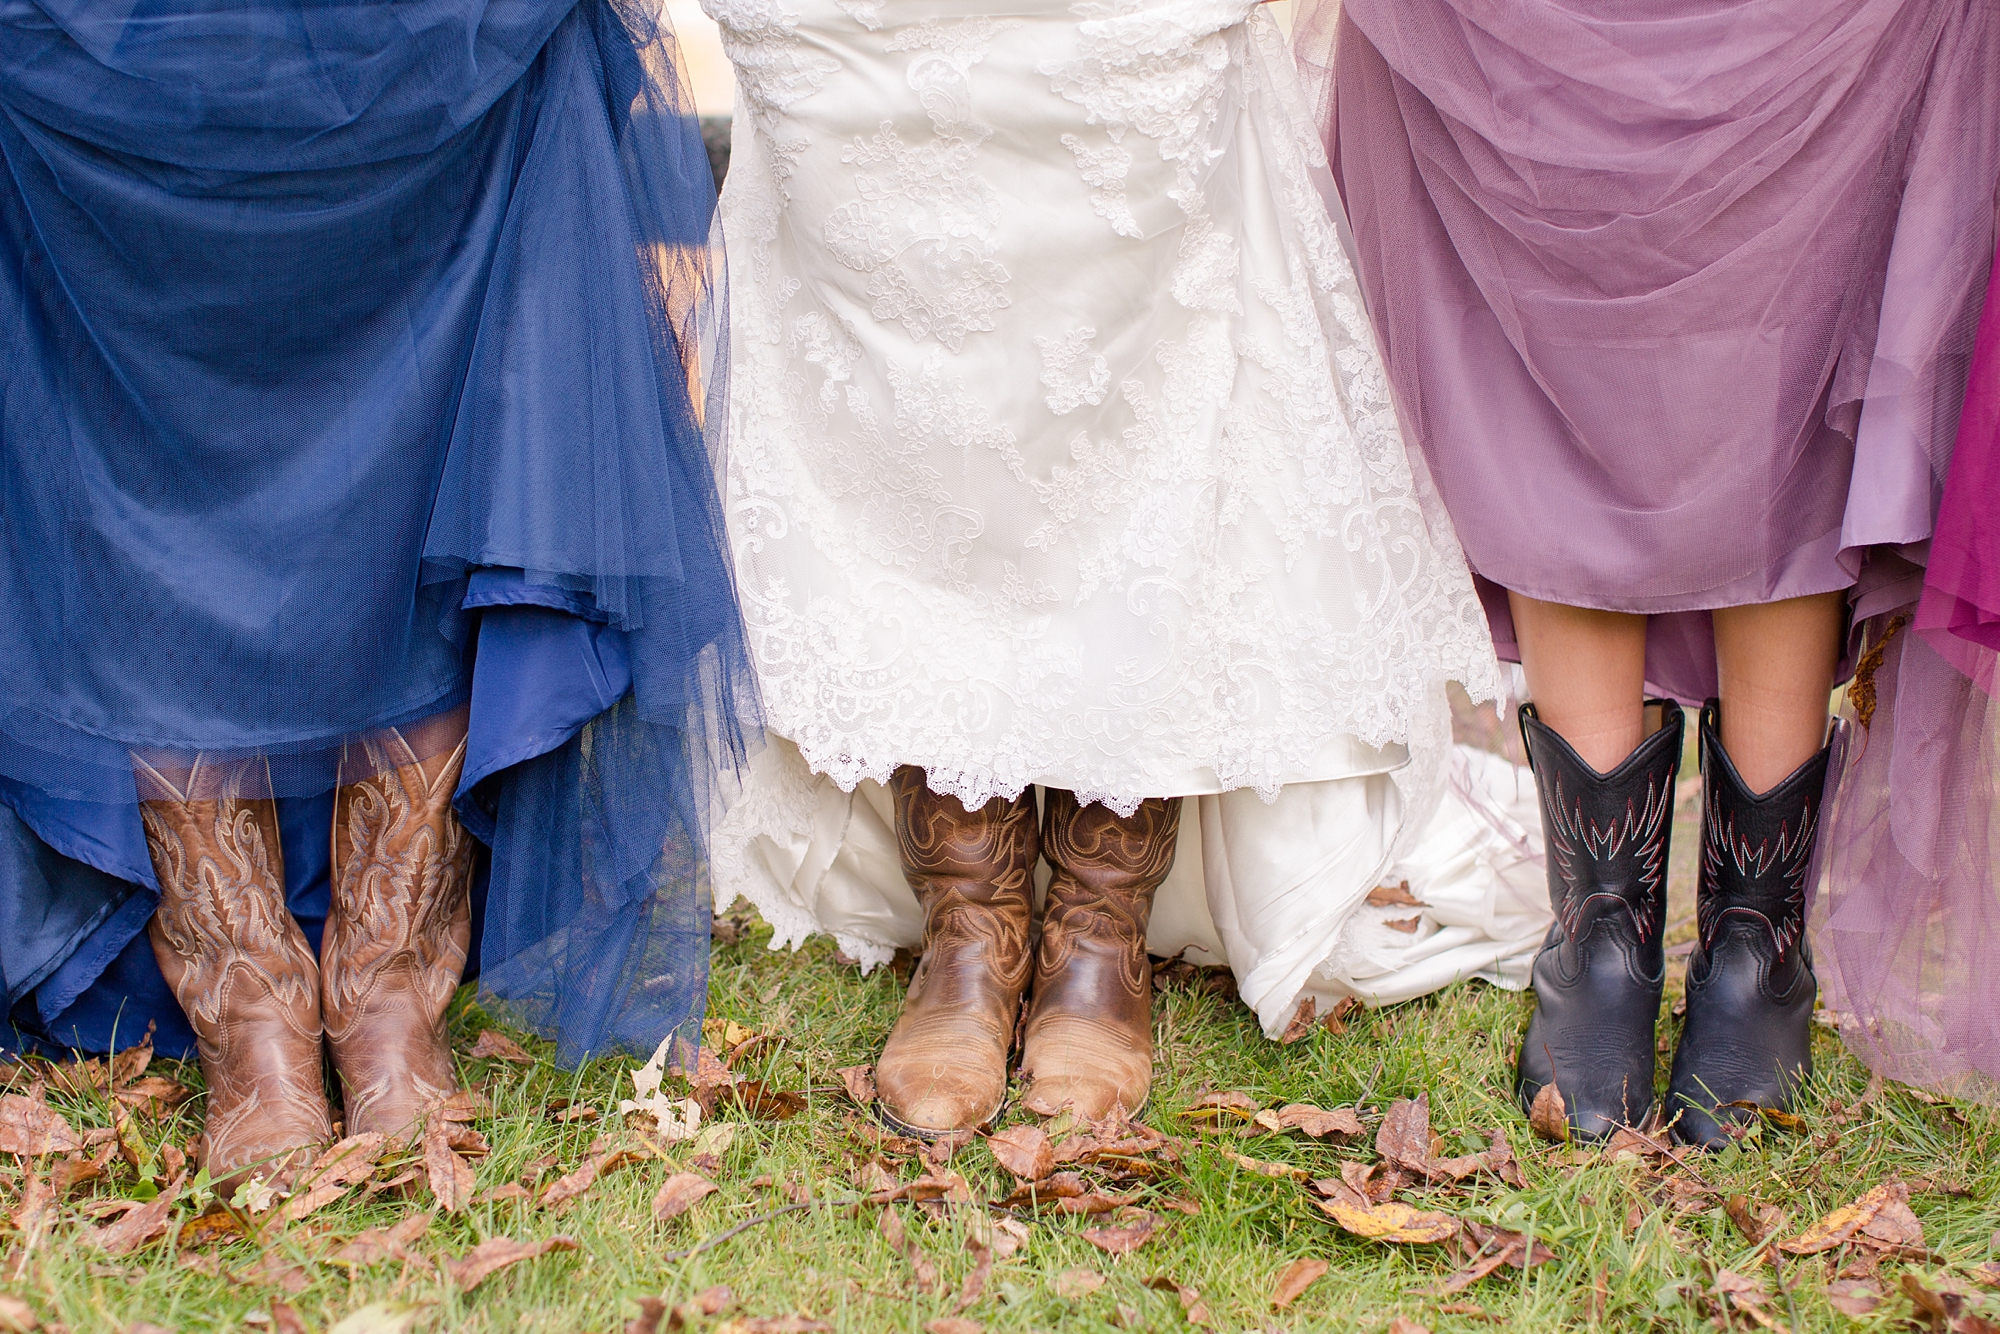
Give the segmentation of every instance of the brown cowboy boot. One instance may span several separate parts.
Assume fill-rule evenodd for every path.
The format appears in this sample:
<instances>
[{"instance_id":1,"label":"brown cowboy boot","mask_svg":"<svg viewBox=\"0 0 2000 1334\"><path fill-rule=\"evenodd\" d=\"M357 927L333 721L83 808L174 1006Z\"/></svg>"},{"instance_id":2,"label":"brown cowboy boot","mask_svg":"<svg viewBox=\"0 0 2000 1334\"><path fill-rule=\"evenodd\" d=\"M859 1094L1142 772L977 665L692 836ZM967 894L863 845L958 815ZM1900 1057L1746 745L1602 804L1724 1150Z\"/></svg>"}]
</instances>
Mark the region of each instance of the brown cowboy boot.
<instances>
[{"instance_id":1,"label":"brown cowboy boot","mask_svg":"<svg viewBox=\"0 0 2000 1334\"><path fill-rule=\"evenodd\" d=\"M203 1162L224 1193L256 1176L284 1181L310 1163L315 1147L331 1139L332 1121L323 1081L318 970L308 943L287 907L275 801L227 797L189 799L203 779L199 764L179 786L140 761L141 822L162 898L147 930L159 968L196 1033L201 1065L209 1087L205 1109Z\"/></svg>"},{"instance_id":2,"label":"brown cowboy boot","mask_svg":"<svg viewBox=\"0 0 2000 1334\"><path fill-rule=\"evenodd\" d=\"M428 1109L457 1090L458 1082L447 1038L446 1009L463 976L470 939L470 882L475 848L450 805L466 753L462 732L454 748L420 763L402 734L392 731L374 756L377 772L337 789L332 850L332 900L322 948L323 998L327 1035L344 1094L347 1133L378 1132L405 1137Z\"/></svg>"},{"instance_id":3,"label":"brown cowboy boot","mask_svg":"<svg viewBox=\"0 0 2000 1334\"><path fill-rule=\"evenodd\" d=\"M1028 940L1032 917L1032 876L1038 850L1033 795L1010 801L998 797L970 813L955 798L930 792L921 769L904 765L891 777L899 846L905 876L926 912L923 956L910 982L904 1008L877 1062L875 1076L882 1117L906 1132L927 1136L986 1125L997 1118L1005 1103L1008 1053L1030 967Z\"/></svg>"},{"instance_id":4,"label":"brown cowboy boot","mask_svg":"<svg viewBox=\"0 0 2000 1334\"><path fill-rule=\"evenodd\" d=\"M1080 807L1073 793L1050 788L1045 794L1043 848L1052 868L1023 1047L1022 1072L1033 1081L1023 1105L1039 1115L1052 1116L1068 1107L1086 1121L1099 1121L1117 1107L1135 1114L1148 1098L1152 1060L1151 965L1144 945L1153 897L1174 863L1182 799L1149 799L1129 818L1100 805Z\"/></svg>"}]
</instances>

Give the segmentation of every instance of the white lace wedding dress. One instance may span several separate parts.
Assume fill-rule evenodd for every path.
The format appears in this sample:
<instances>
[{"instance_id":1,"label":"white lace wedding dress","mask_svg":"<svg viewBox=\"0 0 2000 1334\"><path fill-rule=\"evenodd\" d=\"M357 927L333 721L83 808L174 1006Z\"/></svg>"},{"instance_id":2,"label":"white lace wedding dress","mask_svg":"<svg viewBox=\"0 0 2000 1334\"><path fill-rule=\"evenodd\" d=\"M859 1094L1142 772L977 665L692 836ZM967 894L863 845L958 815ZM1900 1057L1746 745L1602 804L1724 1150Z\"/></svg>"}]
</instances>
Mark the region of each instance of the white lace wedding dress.
<instances>
[{"instance_id":1,"label":"white lace wedding dress","mask_svg":"<svg viewBox=\"0 0 2000 1334\"><path fill-rule=\"evenodd\" d=\"M1249 0L1024 0L1000 17L971 0L705 0L738 75L733 158L720 209L730 268L732 394L726 496L744 608L774 739L716 834L717 898L747 892L787 940L829 929L865 961L916 940L920 918L896 868L880 783L904 763L972 806L1040 783L1128 812L1147 796L1207 794L1184 836L1174 894L1164 894L1152 944L1193 946L1236 966L1246 998L1279 1029L1302 993L1399 999L1406 962L1430 986L1475 973L1519 985L1545 917L1539 885L1519 904L1536 837L1517 775L1450 751L1444 681L1493 697L1498 673L1464 558L1401 436L1355 280L1325 205L1326 169L1277 26ZM1364 896L1486 794L1502 801L1433 848L1432 862L1477 866L1429 892L1419 929L1366 942Z\"/></svg>"}]
</instances>

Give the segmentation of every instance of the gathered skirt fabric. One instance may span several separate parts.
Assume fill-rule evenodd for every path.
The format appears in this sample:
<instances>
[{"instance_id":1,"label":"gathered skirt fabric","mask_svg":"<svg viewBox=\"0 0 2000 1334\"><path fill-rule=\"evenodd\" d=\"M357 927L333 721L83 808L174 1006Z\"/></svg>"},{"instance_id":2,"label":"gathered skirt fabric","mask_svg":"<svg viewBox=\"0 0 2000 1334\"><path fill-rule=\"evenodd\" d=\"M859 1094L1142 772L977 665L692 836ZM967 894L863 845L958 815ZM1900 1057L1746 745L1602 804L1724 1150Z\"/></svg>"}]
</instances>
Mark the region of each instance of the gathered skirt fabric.
<instances>
[{"instance_id":1,"label":"gathered skirt fabric","mask_svg":"<svg viewBox=\"0 0 2000 1334\"><path fill-rule=\"evenodd\" d=\"M191 1041L142 935L158 892L139 826L135 764L228 775L233 795L279 800L291 904L309 928L324 911L329 791L385 731L463 709L470 736L458 811L481 841L482 979L488 993L561 1041L562 1055L653 1044L700 1014L706 983L705 827L710 766L737 753L752 701L710 455L715 288L707 248L714 189L669 32L615 0L547 0L499 8L446 0L417 28L385 6L323 8L164 1L137 15L73 0L3 0L0 19L0 320L13 340L0 364L0 802L0 983L23 1038L98 1049L137 1039L157 1019L163 1048Z\"/></svg>"},{"instance_id":2,"label":"gathered skirt fabric","mask_svg":"<svg viewBox=\"0 0 2000 1334\"><path fill-rule=\"evenodd\" d=\"M842 790L910 763L971 807L1045 783L1128 812L1143 798L1252 788L1272 797L1288 783L1410 769L1434 787L1444 751L1442 683L1456 678L1489 698L1497 686L1486 628L1461 555L1402 439L1349 261L1321 201L1325 171L1275 22L1248 0L1029 4L999 15L968 0L708 0L739 78L733 159L720 206L731 265L733 403L726 502L749 636L770 727Z\"/></svg>"},{"instance_id":3,"label":"gathered skirt fabric","mask_svg":"<svg viewBox=\"0 0 2000 1334\"><path fill-rule=\"evenodd\" d=\"M1505 656L1514 656L1501 588L1572 605L1654 615L1648 677L1696 702L1715 686L1707 610L1867 585L1870 555L1916 548L1928 537L1958 416L1956 394L1985 269L1992 180L1992 7L1983 0L1781 0L1754 6L1471 4L1464 0L1323 0L1302 12L1294 38L1352 221L1360 271L1407 428L1421 445L1488 600Z\"/></svg>"}]
</instances>

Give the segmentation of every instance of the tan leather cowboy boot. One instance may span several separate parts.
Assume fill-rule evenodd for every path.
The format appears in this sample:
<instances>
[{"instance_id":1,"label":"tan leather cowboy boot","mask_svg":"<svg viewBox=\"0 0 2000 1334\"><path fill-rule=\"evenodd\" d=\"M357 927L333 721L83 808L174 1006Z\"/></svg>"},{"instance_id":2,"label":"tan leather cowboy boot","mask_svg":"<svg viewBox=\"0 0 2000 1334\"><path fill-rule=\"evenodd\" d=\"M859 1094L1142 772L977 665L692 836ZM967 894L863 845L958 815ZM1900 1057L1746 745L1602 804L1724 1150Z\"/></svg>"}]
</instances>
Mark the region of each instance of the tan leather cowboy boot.
<instances>
[{"instance_id":1,"label":"tan leather cowboy boot","mask_svg":"<svg viewBox=\"0 0 2000 1334\"><path fill-rule=\"evenodd\" d=\"M141 821L162 897L147 930L159 967L196 1033L201 1064L207 1083L203 1159L212 1179L226 1193L251 1178L289 1179L332 1134L332 1121L324 1086L318 968L305 937L287 907L275 801L221 797L190 800L184 793L199 790L200 765L179 785L140 762Z\"/></svg>"},{"instance_id":2,"label":"tan leather cowboy boot","mask_svg":"<svg viewBox=\"0 0 2000 1334\"><path fill-rule=\"evenodd\" d=\"M462 979L470 940L470 886L474 846L450 805L466 753L462 727L455 747L420 763L401 732L371 744L376 772L337 789L332 852L332 901L322 948L323 999L328 1039L343 1091L347 1134L375 1131L405 1137L428 1109L457 1090L458 1081L447 1038L446 1008Z\"/></svg>"},{"instance_id":3,"label":"tan leather cowboy boot","mask_svg":"<svg viewBox=\"0 0 2000 1334\"><path fill-rule=\"evenodd\" d=\"M923 955L909 985L905 1005L876 1065L879 1111L896 1127L923 1137L986 1125L997 1118L1005 1104L1008 1056L1030 965L1028 939L1032 917L1032 877L1038 849L1033 795L1011 801L997 797L975 812L967 812L956 798L929 792L922 770L905 765L894 773L891 784L903 870L926 913Z\"/></svg>"},{"instance_id":4,"label":"tan leather cowboy boot","mask_svg":"<svg viewBox=\"0 0 2000 1334\"><path fill-rule=\"evenodd\" d=\"M1081 808L1073 793L1049 788L1044 795L1043 849L1053 873L1044 909L1030 1008L1024 1033L1022 1071L1033 1082L1023 1104L1038 1115L1053 1116L1067 1107L1087 1121L1099 1121L1116 1107L1135 1114L1148 1098L1152 1062L1151 965L1144 945L1153 897L1174 863L1182 799L1149 799L1128 819L1099 804Z\"/></svg>"}]
</instances>

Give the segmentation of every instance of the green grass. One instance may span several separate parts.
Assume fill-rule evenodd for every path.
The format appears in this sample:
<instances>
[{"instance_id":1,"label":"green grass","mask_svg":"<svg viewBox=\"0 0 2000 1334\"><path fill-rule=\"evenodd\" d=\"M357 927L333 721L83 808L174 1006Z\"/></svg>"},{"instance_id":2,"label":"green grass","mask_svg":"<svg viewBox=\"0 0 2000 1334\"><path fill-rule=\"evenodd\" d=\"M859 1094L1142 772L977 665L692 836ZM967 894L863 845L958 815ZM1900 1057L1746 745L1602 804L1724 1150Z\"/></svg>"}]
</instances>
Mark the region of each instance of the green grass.
<instances>
[{"instance_id":1,"label":"green grass","mask_svg":"<svg viewBox=\"0 0 2000 1334\"><path fill-rule=\"evenodd\" d=\"M992 1331L1105 1330L1122 1304L1153 1330L1185 1327L1179 1301L1144 1284L1159 1275L1199 1289L1218 1329L1381 1331L1400 1315L1435 1330L1712 1329L1716 1271L1770 1274L1721 1206L1732 1193L1786 1211L1785 1236L1892 1175L1965 1193L1919 1188L1912 1197L1934 1259L1881 1265L1889 1297L1873 1315L1853 1321L1827 1306L1825 1256L1788 1262L1770 1308L1778 1329L1906 1329L1912 1305L1895 1290L1902 1268L1933 1279L1992 1258L2000 1171L1991 1110L1929 1101L1892 1085L1841 1124L1829 1109L1861 1100L1869 1073L1820 1028L1803 1135L1770 1130L1716 1157L1689 1160L1718 1193L1679 1210L1642 1164L1535 1142L1509 1098L1510 1064L1531 1001L1478 983L1354 1019L1340 1037L1321 1031L1288 1048L1267 1042L1242 1007L1189 983L1158 996L1159 1063L1147 1122L1188 1141L1184 1162L1154 1190L1200 1201L1198 1216L1172 1212L1150 1245L1116 1260L1081 1239L1087 1220L1036 1217L1026 1249L998 1265L982 1299L965 1313ZM822 943L795 955L769 953L767 928L739 918L740 937L714 947L710 1013L774 1037L743 1072L806 1095L808 1110L790 1121L740 1120L711 1196L678 1220L654 1223L649 1204L670 1167L654 1160L611 1174L562 1216L521 1202L486 1203L436 1218L414 1251L455 1258L485 1238L572 1235L580 1246L505 1270L467 1294L424 1266L392 1261L352 1271L321 1259L338 1240L431 1207L426 1191L406 1200L350 1196L300 1223L210 1252L229 1270L248 1269L264 1250L303 1265L296 1293L211 1277L178 1264L171 1240L114 1261L82 1244L85 1204L133 1189L128 1171L72 1197L52 1236L25 1258L12 1238L2 1286L69 1330L121 1330L140 1320L171 1330L264 1330L273 1297L288 1301L316 1332L374 1301L417 1306L417 1330L622 1331L648 1295L679 1302L716 1283L732 1288L736 1304L716 1319L805 1313L844 1331L915 1331L951 1310L951 1297L972 1263L962 1244L967 1215L900 1207L910 1233L943 1270L945 1296L911 1293L908 1264L877 1233L878 1211L850 1208L865 1122L840 1092L836 1068L871 1061L898 1008L901 987L885 969L865 979ZM1483 1180L1462 1194L1421 1192L1423 1204L1536 1235L1558 1258L1527 1272L1506 1268L1446 1303L1423 1295L1455 1268L1437 1246L1395 1247L1346 1236L1314 1209L1302 1185L1246 1172L1223 1149L1335 1176L1341 1159L1373 1159L1372 1144L1195 1134L1178 1114L1205 1089L1244 1091L1264 1101L1360 1107L1369 1123L1395 1099L1429 1094L1433 1127L1449 1142L1502 1127L1528 1174L1524 1191ZM492 1150L476 1167L480 1191L511 1180L548 1153L571 1169L629 1088L630 1061L598 1061L578 1071L467 1060L463 1075L486 1090L492 1113L478 1122ZM1282 1314L1268 1305L1275 1272L1298 1257L1323 1257L1332 1269ZM787 1190L825 1201L763 1223L691 1260L665 1257L790 1200ZM977 1192L997 1198L1012 1184L977 1143L955 1159ZM161 1123L139 1122L150 1145L194 1135L198 1100ZM1058 1295L1054 1276L1076 1266L1101 1271L1105 1286L1074 1302ZM599 1123L556 1123L547 1110L559 1098L605 1109ZM490 1020L466 996L453 1020L461 1051ZM107 1124L102 1103L51 1096L79 1127ZM12 1210L23 1164L0 1174ZM198 1088L197 1068L154 1065ZM906 1179L922 1170L914 1160L890 1164ZM1677 886L1677 917L1686 915L1686 882Z\"/></svg>"}]
</instances>

